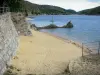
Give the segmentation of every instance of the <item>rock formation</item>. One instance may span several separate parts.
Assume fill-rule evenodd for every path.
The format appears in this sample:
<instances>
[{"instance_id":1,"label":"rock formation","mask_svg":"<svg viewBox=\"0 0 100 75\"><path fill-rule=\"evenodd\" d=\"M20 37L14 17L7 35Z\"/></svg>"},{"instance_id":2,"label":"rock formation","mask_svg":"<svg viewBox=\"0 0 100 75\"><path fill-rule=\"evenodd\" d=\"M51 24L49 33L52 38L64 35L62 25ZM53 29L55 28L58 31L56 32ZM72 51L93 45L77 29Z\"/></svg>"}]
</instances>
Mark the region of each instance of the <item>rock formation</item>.
<instances>
[{"instance_id":1,"label":"rock formation","mask_svg":"<svg viewBox=\"0 0 100 75\"><path fill-rule=\"evenodd\" d=\"M73 25L70 20L66 25L62 26L62 28L73 28Z\"/></svg>"},{"instance_id":2,"label":"rock formation","mask_svg":"<svg viewBox=\"0 0 100 75\"><path fill-rule=\"evenodd\" d=\"M34 24L32 24L31 28L34 28L38 30L41 29L48 29L61 28L73 28L73 25L70 20L67 24L61 27L56 26L55 24L51 24L46 26L40 27L38 27Z\"/></svg>"},{"instance_id":3,"label":"rock formation","mask_svg":"<svg viewBox=\"0 0 100 75\"><path fill-rule=\"evenodd\" d=\"M15 55L18 45L18 35L14 25L11 19L11 14L10 13L6 13L1 15L0 16L0 75L4 74L3 73L6 69L10 62L11 58Z\"/></svg>"},{"instance_id":4,"label":"rock formation","mask_svg":"<svg viewBox=\"0 0 100 75\"><path fill-rule=\"evenodd\" d=\"M12 19L13 22L17 31L19 35L32 35L30 31L30 24L26 22L25 18L26 18L24 14L25 13L11 13Z\"/></svg>"},{"instance_id":5,"label":"rock formation","mask_svg":"<svg viewBox=\"0 0 100 75\"><path fill-rule=\"evenodd\" d=\"M50 24L50 25L42 27L39 28L46 29L50 29L57 28L59 27L54 24Z\"/></svg>"}]
</instances>

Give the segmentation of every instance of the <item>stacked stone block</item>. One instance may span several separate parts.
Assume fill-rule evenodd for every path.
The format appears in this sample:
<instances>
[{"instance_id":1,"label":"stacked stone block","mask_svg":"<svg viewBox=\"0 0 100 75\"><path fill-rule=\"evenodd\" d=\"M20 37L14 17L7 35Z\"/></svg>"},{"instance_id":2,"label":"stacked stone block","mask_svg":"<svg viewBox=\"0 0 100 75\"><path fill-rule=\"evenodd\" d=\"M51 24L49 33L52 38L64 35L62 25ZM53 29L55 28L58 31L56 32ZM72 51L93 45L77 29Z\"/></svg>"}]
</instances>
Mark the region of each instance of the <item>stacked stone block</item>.
<instances>
[{"instance_id":1,"label":"stacked stone block","mask_svg":"<svg viewBox=\"0 0 100 75\"><path fill-rule=\"evenodd\" d=\"M5 70L6 70L6 66L10 64L9 63L12 58L15 54L18 46L18 35L14 25L11 19L11 14L10 13L6 13L2 15L0 15L0 75L2 75Z\"/></svg>"}]
</instances>

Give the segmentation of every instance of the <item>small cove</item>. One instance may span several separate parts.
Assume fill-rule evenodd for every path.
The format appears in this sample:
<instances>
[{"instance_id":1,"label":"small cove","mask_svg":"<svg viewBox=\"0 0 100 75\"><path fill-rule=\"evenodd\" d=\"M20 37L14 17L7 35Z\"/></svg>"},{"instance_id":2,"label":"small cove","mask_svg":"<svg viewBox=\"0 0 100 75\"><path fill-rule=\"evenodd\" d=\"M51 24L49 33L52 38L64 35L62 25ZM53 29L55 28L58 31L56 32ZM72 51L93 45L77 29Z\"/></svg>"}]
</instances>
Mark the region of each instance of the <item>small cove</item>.
<instances>
[{"instance_id":1,"label":"small cove","mask_svg":"<svg viewBox=\"0 0 100 75\"><path fill-rule=\"evenodd\" d=\"M72 22L74 26L74 28L68 29L69 28L65 28L49 29L44 29L40 31L45 32L55 35L56 35L65 39L68 39L82 43L88 43L90 44L89 45L97 47L98 45L99 40L100 42L100 16L95 16L81 15L41 15L39 16L38 16L28 22L32 22L31 23L36 25L37 26L41 26L39 27L48 25L52 22L50 22L52 18L52 16L54 17L54 24L56 24L58 26L62 26L69 22L69 21L73 21ZM90 43L88 42L96 42L94 43Z\"/></svg>"}]
</instances>

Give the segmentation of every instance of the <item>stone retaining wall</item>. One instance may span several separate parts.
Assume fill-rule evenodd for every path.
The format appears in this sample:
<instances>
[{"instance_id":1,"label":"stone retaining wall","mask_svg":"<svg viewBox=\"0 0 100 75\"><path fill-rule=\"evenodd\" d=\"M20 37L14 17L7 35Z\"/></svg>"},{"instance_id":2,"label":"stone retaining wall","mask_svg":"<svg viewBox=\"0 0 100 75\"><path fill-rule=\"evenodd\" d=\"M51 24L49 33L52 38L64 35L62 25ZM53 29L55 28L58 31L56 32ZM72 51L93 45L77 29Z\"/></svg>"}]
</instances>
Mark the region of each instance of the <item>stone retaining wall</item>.
<instances>
[{"instance_id":1,"label":"stone retaining wall","mask_svg":"<svg viewBox=\"0 0 100 75\"><path fill-rule=\"evenodd\" d=\"M10 13L6 13L2 15L0 15L0 75L2 75L4 71L5 71L7 66L11 59L15 54L18 46L18 35L14 25L11 19L11 17Z\"/></svg>"}]
</instances>

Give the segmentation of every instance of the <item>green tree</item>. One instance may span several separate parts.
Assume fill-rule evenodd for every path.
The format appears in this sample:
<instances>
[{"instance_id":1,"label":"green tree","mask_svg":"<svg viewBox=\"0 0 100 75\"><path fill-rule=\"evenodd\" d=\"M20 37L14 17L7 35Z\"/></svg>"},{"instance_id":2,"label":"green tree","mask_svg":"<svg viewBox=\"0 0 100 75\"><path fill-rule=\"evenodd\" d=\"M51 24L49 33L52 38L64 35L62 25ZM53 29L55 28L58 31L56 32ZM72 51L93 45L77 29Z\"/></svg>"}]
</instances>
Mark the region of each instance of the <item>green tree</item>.
<instances>
[{"instance_id":1,"label":"green tree","mask_svg":"<svg viewBox=\"0 0 100 75\"><path fill-rule=\"evenodd\" d=\"M13 12L23 11L24 9L24 0L5 0L6 4L7 2L9 7L10 7L10 11Z\"/></svg>"},{"instance_id":2,"label":"green tree","mask_svg":"<svg viewBox=\"0 0 100 75\"><path fill-rule=\"evenodd\" d=\"M35 14L33 9L31 13L31 14Z\"/></svg>"},{"instance_id":3,"label":"green tree","mask_svg":"<svg viewBox=\"0 0 100 75\"><path fill-rule=\"evenodd\" d=\"M25 12L25 16L28 16L28 13L26 9Z\"/></svg>"}]
</instances>

